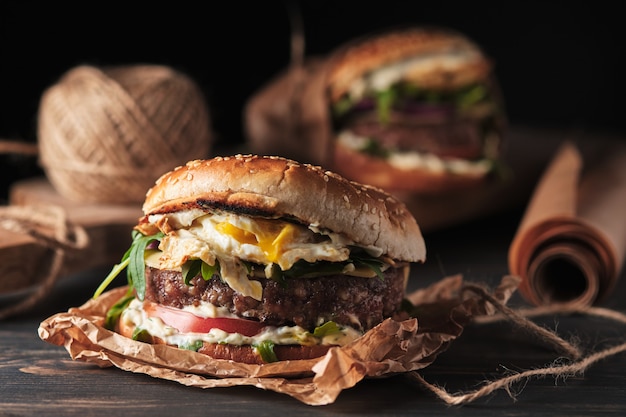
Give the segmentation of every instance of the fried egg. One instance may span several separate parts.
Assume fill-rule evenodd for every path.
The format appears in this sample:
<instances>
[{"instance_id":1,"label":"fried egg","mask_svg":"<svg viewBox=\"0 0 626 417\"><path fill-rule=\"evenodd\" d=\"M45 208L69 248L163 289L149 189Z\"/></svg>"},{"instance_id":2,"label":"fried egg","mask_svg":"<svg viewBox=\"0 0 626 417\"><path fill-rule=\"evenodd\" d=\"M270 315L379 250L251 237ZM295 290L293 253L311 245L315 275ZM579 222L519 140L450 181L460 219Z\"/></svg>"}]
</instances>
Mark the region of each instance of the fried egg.
<instances>
[{"instance_id":1,"label":"fried egg","mask_svg":"<svg viewBox=\"0 0 626 417\"><path fill-rule=\"evenodd\" d=\"M281 220L258 218L227 212L208 213L201 210L190 210L179 213L153 215L148 218L151 223L159 225L167 224L168 231L161 241L157 252L146 259L148 265L161 269L179 269L188 260L199 259L210 265L219 262L221 278L234 290L258 300L262 299L262 286L260 282L248 279L248 270L240 260L265 265L266 277L270 277L272 265L278 265L282 271L290 269L297 261L302 260L312 263L318 261L342 262L349 259L350 251L348 247L352 242L338 234L321 232L316 226L309 227Z\"/></svg>"}]
</instances>

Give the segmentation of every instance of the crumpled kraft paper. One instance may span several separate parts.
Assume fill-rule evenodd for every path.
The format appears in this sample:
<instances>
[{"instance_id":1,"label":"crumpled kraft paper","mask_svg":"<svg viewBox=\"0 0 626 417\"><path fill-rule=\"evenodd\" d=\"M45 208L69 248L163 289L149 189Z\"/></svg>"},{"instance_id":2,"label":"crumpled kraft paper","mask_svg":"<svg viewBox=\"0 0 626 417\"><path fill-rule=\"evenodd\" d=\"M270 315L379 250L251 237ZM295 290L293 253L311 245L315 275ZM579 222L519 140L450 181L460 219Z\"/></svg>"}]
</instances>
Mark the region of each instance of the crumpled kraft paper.
<instances>
[{"instance_id":1,"label":"crumpled kraft paper","mask_svg":"<svg viewBox=\"0 0 626 417\"><path fill-rule=\"evenodd\" d=\"M494 314L493 306L473 293L463 291L463 278L459 275L446 278L424 289L415 292L406 296L417 308L417 317L399 321L387 319L348 346L331 348L324 357L306 360L285 361L260 365L243 364L225 360L217 360L196 352L163 345L153 345L132 340L102 327L107 310L126 293L127 287L115 288L81 306L53 315L41 323L37 333L42 340L66 348L72 359L93 363L101 367L115 366L126 371L141 373L195 387L207 388L249 385L286 394L308 405L322 405L333 403L342 390L352 387L365 378L386 376L421 369L431 364L462 332L465 325L474 317ZM505 304L520 282L515 277L505 277L492 295Z\"/></svg>"}]
</instances>

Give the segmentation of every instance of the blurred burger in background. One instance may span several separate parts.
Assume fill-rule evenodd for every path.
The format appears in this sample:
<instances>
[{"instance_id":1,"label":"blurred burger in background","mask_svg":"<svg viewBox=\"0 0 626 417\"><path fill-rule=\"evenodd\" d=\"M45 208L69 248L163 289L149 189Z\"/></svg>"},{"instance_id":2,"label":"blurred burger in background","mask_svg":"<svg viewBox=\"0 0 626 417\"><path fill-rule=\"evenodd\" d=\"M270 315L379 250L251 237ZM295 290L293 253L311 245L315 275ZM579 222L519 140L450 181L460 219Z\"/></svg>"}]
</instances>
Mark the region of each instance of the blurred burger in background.
<instances>
[{"instance_id":1,"label":"blurred burger in background","mask_svg":"<svg viewBox=\"0 0 626 417\"><path fill-rule=\"evenodd\" d=\"M389 191L425 193L442 193L469 187L482 182L493 174L500 156L506 124L503 102L493 71L493 63L475 43L459 32L439 27L413 27L385 31L352 41L338 49L331 58L327 75L327 95L333 132L332 169L351 179L381 187Z\"/></svg>"},{"instance_id":2,"label":"blurred burger in background","mask_svg":"<svg viewBox=\"0 0 626 417\"><path fill-rule=\"evenodd\" d=\"M411 26L384 30L353 39L333 49L328 55L303 58L297 55L291 65L261 88L247 101L244 114L247 145L254 154L283 156L302 162L322 166L354 181L378 187L400 199L420 221L421 230L431 230L488 214L514 201L511 196L520 194L517 190L509 195L508 167L504 160L505 136L508 127L502 95L494 73L494 63L477 44L461 33L442 27Z\"/></svg>"}]
</instances>

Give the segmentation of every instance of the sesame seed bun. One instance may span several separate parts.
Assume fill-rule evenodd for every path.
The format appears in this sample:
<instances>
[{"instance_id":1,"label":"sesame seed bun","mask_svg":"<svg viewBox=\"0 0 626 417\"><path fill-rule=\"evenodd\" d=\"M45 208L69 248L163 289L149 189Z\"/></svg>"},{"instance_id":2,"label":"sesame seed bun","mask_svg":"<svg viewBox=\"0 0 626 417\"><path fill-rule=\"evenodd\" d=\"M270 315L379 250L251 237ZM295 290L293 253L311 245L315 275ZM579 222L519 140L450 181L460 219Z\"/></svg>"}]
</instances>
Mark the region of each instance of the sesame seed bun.
<instances>
[{"instance_id":1,"label":"sesame seed bun","mask_svg":"<svg viewBox=\"0 0 626 417\"><path fill-rule=\"evenodd\" d=\"M360 245L378 247L388 256L396 260L410 262L422 262L425 258L425 244L418 224L404 204L381 189L350 181L337 174L315 166L280 157L248 155L237 155L230 157L218 157L206 160L194 160L163 175L147 193L143 207L144 215L175 212L193 208L214 209L224 209L258 216L290 218L307 225L315 225L343 235Z\"/></svg>"},{"instance_id":2,"label":"sesame seed bun","mask_svg":"<svg viewBox=\"0 0 626 417\"><path fill-rule=\"evenodd\" d=\"M333 57L333 62L328 74L328 88L331 101L339 99L356 79L384 66L413 57L422 57L418 65L411 66L406 73L406 79L417 82L422 88L441 90L450 90L489 78L492 67L492 63L477 45L466 36L449 28L425 26L398 29L355 39L337 50ZM446 60L446 54L453 54L459 58L452 63Z\"/></svg>"}]
</instances>

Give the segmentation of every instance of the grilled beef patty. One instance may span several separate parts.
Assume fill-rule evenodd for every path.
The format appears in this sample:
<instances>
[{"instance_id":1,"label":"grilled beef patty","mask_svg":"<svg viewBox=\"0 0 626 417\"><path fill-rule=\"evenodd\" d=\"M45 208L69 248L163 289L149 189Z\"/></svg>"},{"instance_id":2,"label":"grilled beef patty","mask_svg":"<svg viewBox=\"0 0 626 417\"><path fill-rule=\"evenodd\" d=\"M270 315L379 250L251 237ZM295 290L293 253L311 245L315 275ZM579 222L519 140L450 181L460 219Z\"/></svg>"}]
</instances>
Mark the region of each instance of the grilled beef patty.
<instances>
[{"instance_id":1,"label":"grilled beef patty","mask_svg":"<svg viewBox=\"0 0 626 417\"><path fill-rule=\"evenodd\" d=\"M397 312L404 296L405 286L403 268L389 268L384 274L384 279L354 277L343 275L335 275L312 278L288 279L285 284L267 279L258 279L263 286L263 297L261 301L243 295L233 290L216 275L206 282L201 276L193 278L189 286L185 284L180 272L146 267L146 300L177 308L203 301L209 302L214 305L226 307L231 312L244 317L258 320L269 325L298 325L310 331L325 321L332 320L339 324L349 325L366 331Z\"/></svg>"}]
</instances>

